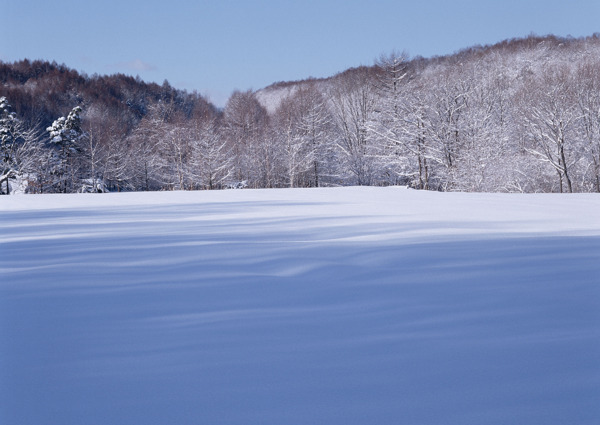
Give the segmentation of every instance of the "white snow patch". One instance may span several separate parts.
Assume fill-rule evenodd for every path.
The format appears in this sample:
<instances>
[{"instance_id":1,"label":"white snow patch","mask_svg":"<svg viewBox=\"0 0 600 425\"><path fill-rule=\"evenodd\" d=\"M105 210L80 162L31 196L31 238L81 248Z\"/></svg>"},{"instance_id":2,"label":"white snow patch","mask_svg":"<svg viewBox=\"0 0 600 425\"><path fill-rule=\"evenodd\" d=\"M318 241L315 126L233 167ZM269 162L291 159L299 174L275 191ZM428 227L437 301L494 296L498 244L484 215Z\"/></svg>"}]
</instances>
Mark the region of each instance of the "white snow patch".
<instances>
[{"instance_id":1,"label":"white snow patch","mask_svg":"<svg viewBox=\"0 0 600 425\"><path fill-rule=\"evenodd\" d=\"M256 93L256 97L259 103L266 109L269 114L273 114L279 107L282 101L286 98L294 94L298 89L300 85L290 85L285 87L270 87L259 90Z\"/></svg>"},{"instance_id":2,"label":"white snow patch","mask_svg":"<svg viewBox=\"0 0 600 425\"><path fill-rule=\"evenodd\" d=\"M0 423L43 424L113 423L334 424L444 423L459 424L595 424L600 416L600 199L597 194L541 195L439 193L390 188L353 188L0 196Z\"/></svg>"}]
</instances>

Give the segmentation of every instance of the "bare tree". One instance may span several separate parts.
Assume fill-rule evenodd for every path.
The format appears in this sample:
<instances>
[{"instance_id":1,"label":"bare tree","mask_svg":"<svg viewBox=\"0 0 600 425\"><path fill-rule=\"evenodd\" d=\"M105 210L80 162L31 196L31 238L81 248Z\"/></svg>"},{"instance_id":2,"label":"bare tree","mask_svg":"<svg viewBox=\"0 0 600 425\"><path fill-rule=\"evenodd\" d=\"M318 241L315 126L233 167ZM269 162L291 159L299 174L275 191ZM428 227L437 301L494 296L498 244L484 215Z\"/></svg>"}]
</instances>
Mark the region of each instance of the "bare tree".
<instances>
[{"instance_id":1,"label":"bare tree","mask_svg":"<svg viewBox=\"0 0 600 425\"><path fill-rule=\"evenodd\" d=\"M290 187L303 186L319 186L319 180L322 175L326 158L325 150L325 132L329 119L323 98L313 85L306 84L299 87L294 93L282 100L279 107L273 117L271 124L274 142L278 144L279 153L277 157L281 158L283 172L287 179L286 185Z\"/></svg>"},{"instance_id":2,"label":"bare tree","mask_svg":"<svg viewBox=\"0 0 600 425\"><path fill-rule=\"evenodd\" d=\"M375 108L368 126L369 131L380 146L379 158L381 166L385 169L384 174L388 174L390 183L397 183L399 177L404 184L406 179L412 180L411 160L412 154L411 138L407 134L407 113L406 108L408 93L405 87L408 81L407 58L406 54L399 54L394 52L389 55L382 55L375 64L377 72L374 87L377 95Z\"/></svg>"},{"instance_id":3,"label":"bare tree","mask_svg":"<svg viewBox=\"0 0 600 425\"><path fill-rule=\"evenodd\" d=\"M429 86L427 104L428 102L427 114L428 128L431 142L429 146L430 158L442 167L443 175L442 189L447 190L456 190L457 168L463 142L461 133L464 122L464 112L468 104L467 102L471 88L471 82L463 72L462 65L458 64L457 69L444 67L438 72L428 77L426 82Z\"/></svg>"},{"instance_id":4,"label":"bare tree","mask_svg":"<svg viewBox=\"0 0 600 425\"><path fill-rule=\"evenodd\" d=\"M159 147L160 141L164 135L166 128L164 120L160 110L155 106L153 106L147 116L143 118L135 129L126 139L127 149L129 153L130 161L128 165L131 171L130 181L139 190L143 190L147 191L160 189L164 180L162 174L162 160L160 156Z\"/></svg>"},{"instance_id":5,"label":"bare tree","mask_svg":"<svg viewBox=\"0 0 600 425\"><path fill-rule=\"evenodd\" d=\"M551 166L557 174L559 191L562 193L565 189L569 192L573 192L573 182L570 174L572 166L577 162L579 155L574 146L575 142L573 132L578 113L570 88L571 79L570 70L565 67L552 67L545 70L543 74L525 87L523 117L528 136L531 143L527 150L537 159Z\"/></svg>"},{"instance_id":6,"label":"bare tree","mask_svg":"<svg viewBox=\"0 0 600 425\"><path fill-rule=\"evenodd\" d=\"M600 60L596 59L582 63L576 70L574 87L576 88L577 104L579 112L578 128L583 142L583 147L588 164L585 168L590 170L592 186L596 192L600 192Z\"/></svg>"},{"instance_id":7,"label":"bare tree","mask_svg":"<svg viewBox=\"0 0 600 425\"><path fill-rule=\"evenodd\" d=\"M376 100L369 71L365 69L356 71L352 74L340 76L331 90L330 97L333 121L338 131L337 147L339 151L342 168L349 171L353 178L355 183L359 185L369 185L375 182L377 167L376 163L378 156L377 148L370 139L368 133L368 124L372 117Z\"/></svg>"},{"instance_id":8,"label":"bare tree","mask_svg":"<svg viewBox=\"0 0 600 425\"><path fill-rule=\"evenodd\" d=\"M296 95L300 100L303 106L299 124L300 131L304 138L307 144L307 149L310 154L308 159L313 161L310 167L310 172L312 175L310 185L319 187L322 183L332 165L328 163L331 157L331 149L327 142L332 120L323 97L314 84L301 88Z\"/></svg>"},{"instance_id":9,"label":"bare tree","mask_svg":"<svg viewBox=\"0 0 600 425\"><path fill-rule=\"evenodd\" d=\"M224 111L224 119L225 133L233 157L234 179L238 181L249 181L252 186L272 187L275 177L273 171L273 150L264 137L268 122L268 116L266 111L260 104L252 91L241 92L237 91L230 96Z\"/></svg>"},{"instance_id":10,"label":"bare tree","mask_svg":"<svg viewBox=\"0 0 600 425\"><path fill-rule=\"evenodd\" d=\"M232 172L232 159L227 141L222 135L219 130L217 121L213 118L207 120L195 121L189 128L190 135L193 148L193 153L194 175L199 183L201 188L210 190L222 188L230 177Z\"/></svg>"}]
</instances>

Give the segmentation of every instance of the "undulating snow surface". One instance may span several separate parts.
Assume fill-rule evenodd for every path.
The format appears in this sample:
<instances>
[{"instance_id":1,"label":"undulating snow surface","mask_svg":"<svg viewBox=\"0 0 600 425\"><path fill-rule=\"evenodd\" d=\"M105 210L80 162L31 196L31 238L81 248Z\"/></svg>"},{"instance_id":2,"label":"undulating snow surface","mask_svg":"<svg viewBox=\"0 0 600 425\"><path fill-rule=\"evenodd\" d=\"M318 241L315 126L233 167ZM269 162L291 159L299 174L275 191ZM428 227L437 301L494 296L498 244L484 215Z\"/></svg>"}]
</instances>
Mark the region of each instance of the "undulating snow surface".
<instances>
[{"instance_id":1,"label":"undulating snow surface","mask_svg":"<svg viewBox=\"0 0 600 425\"><path fill-rule=\"evenodd\" d=\"M0 201L0 423L9 425L154 424L598 424L600 420L600 201L599 195L527 195L434 193L392 187L287 190L3 196Z\"/></svg>"}]
</instances>

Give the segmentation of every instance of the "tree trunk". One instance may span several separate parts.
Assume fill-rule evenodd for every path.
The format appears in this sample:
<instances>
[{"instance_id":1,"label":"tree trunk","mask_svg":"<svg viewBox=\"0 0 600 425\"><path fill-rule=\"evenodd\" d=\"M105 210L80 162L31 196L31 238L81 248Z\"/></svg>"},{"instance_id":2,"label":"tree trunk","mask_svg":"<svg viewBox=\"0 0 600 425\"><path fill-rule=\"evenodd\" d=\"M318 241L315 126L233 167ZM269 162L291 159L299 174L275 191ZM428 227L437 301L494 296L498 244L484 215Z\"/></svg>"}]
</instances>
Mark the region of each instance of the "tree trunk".
<instances>
[{"instance_id":1,"label":"tree trunk","mask_svg":"<svg viewBox=\"0 0 600 425\"><path fill-rule=\"evenodd\" d=\"M565 177L565 178L569 192L569 193L573 193L571 180L568 174L568 172L566 160L564 152L564 148L561 144L560 151L560 160L562 163L563 173ZM562 178L561 180L561 193L562 191Z\"/></svg>"}]
</instances>

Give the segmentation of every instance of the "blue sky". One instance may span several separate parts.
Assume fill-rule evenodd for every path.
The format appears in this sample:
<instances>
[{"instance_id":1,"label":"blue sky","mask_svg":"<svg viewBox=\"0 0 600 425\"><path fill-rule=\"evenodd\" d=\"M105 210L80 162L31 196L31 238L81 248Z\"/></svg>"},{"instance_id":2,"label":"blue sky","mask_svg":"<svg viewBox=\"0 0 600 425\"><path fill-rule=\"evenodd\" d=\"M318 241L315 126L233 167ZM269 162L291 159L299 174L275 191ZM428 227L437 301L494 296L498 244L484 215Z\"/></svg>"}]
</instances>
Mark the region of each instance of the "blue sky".
<instances>
[{"instance_id":1,"label":"blue sky","mask_svg":"<svg viewBox=\"0 0 600 425\"><path fill-rule=\"evenodd\" d=\"M12 62L23 58L53 60L89 74L109 74L121 72L161 83L166 78L174 86L208 95L216 104L222 105L234 89L258 89L277 81L329 76L353 66L370 65L377 56L395 50L406 51L412 56L445 55L476 44L490 44L509 38L526 36L531 33L582 36L600 32L600 0L545 1L537 0L459 0L453 1L429 0L409 1L377 0L365 1L311 0L297 1L275 0L246 1L116 0L89 1L73 0L0 0L0 60Z\"/></svg>"}]
</instances>

